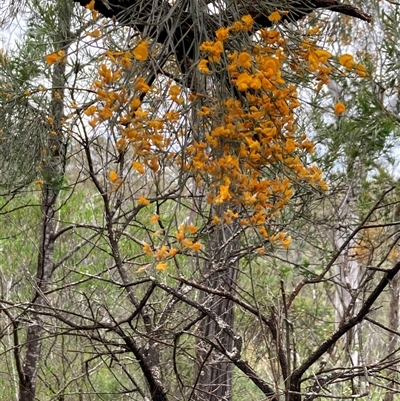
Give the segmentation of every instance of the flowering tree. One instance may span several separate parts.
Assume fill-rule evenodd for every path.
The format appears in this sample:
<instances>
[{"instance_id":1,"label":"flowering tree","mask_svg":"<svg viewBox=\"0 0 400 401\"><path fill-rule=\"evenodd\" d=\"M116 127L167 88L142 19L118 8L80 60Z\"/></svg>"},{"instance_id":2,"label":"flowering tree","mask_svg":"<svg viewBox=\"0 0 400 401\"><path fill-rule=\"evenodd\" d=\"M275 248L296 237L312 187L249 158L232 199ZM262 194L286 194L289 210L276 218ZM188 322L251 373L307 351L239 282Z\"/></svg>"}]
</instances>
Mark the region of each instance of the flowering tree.
<instances>
[{"instance_id":1,"label":"flowering tree","mask_svg":"<svg viewBox=\"0 0 400 401\"><path fill-rule=\"evenodd\" d=\"M369 272L357 293L363 304L335 326L318 308L308 307L323 324L318 333L306 323L299 325L303 303L312 299L308 287L336 283L331 269L358 231L347 233L339 249L328 258L326 248L313 244L322 251L321 268L306 269L297 259L310 252L311 246L300 248L301 229L293 239L308 204L328 191L320 169L313 163L314 143L299 127L299 89L307 86L320 94L334 70L359 82L368 76L366 67L347 53L335 58L318 44L324 28L311 18L293 33L290 25L321 7L368 22L371 17L354 7L333 1L308 1L274 5L213 4L214 10L203 4L117 2L79 1L85 8L61 8L73 3L61 1L54 21L60 21L53 48L40 58L51 72L52 82L30 81L23 93L4 92L4 102L23 97L30 106L39 94L50 92L50 115L46 114L44 151L49 155L38 160L35 181L43 193L39 259L33 301L22 294L3 298L13 346L6 349L20 349L21 316L28 316L24 357L17 351L13 359L19 375L21 400L34 399L38 371L43 374L38 397L78 397L91 400L90 392L128 399L167 399L228 400L242 391L273 400L311 400L338 382L366 375L361 367L351 370L341 363L333 375L325 372L325 365L316 366L319 358L333 351L341 338L363 322L377 298L399 269L399 265L386 270L368 293ZM50 366L39 350L42 345L50 358L50 349L57 349L66 360L61 377L49 374ZM338 99L329 105L333 115L342 116L346 111L345 103ZM372 206L360 226L360 231L380 207L383 197ZM287 272L280 263L293 265L301 274ZM295 340L306 332L316 336L304 342ZM6 203L4 209L8 216L15 210ZM294 286L283 279L293 273ZM388 367L382 362L373 367L378 371ZM43 111L43 103L37 102L36 112ZM360 386L350 395L361 395ZM16 120L9 107L9 121ZM68 154L63 150L68 138Z\"/></svg>"}]
</instances>

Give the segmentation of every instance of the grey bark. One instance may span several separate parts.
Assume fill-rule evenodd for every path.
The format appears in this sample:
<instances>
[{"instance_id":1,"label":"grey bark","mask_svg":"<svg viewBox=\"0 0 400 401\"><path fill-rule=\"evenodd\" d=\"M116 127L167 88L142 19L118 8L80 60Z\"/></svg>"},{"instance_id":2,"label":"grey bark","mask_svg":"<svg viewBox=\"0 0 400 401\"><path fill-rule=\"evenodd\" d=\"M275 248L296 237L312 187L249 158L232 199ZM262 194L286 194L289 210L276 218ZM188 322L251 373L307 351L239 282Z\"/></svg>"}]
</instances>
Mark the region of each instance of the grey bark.
<instances>
[{"instance_id":1,"label":"grey bark","mask_svg":"<svg viewBox=\"0 0 400 401\"><path fill-rule=\"evenodd\" d=\"M234 303L229 299L202 290L200 297L201 302L221 319L217 322L207 314L201 322L199 333L200 339L197 344L196 367L196 401L214 401L221 400L232 401L232 362L220 352L216 351L212 343L216 343L229 353L232 352L234 340L221 326L221 321L232 329L234 324ZM205 284L210 288L234 294L236 286L238 271L238 258L234 256L239 247L238 225L232 222L232 225L218 226L210 238L209 249L210 260L207 264L205 274L212 272L207 278Z\"/></svg>"},{"instance_id":2,"label":"grey bark","mask_svg":"<svg viewBox=\"0 0 400 401\"><path fill-rule=\"evenodd\" d=\"M389 332L388 353L390 356L389 358L393 360L396 357L395 352L398 346L398 335L397 333L399 325L399 311L400 289L400 276L396 276L391 280L390 287L390 300L389 323L389 328L392 332ZM384 401L394 401L394 395L398 386L398 374L396 374L396 370L392 370L388 372L388 376L391 380L388 386L391 389L386 392L385 396Z\"/></svg>"},{"instance_id":3,"label":"grey bark","mask_svg":"<svg viewBox=\"0 0 400 401\"><path fill-rule=\"evenodd\" d=\"M19 401L35 401L37 376L41 355L43 329L43 318L39 314L47 301L44 295L48 288L53 274L54 264L54 252L55 240L54 236L56 227L55 217L58 194L64 174L65 156L65 140L62 128L62 121L64 114L63 92L61 88L65 87L65 63L61 62L54 65L52 80L52 97L49 114L54 121L49 125L49 133L47 158L43 165L43 175L44 181L42 190L40 236L38 248L38 258L33 299L31 303L31 322L27 330L24 362L19 372ZM72 13L73 3L66 0L58 0L58 12L59 32L57 32L59 46L67 53L69 42L68 34L70 30L70 22ZM52 135L50 131L54 131L57 135Z\"/></svg>"}]
</instances>

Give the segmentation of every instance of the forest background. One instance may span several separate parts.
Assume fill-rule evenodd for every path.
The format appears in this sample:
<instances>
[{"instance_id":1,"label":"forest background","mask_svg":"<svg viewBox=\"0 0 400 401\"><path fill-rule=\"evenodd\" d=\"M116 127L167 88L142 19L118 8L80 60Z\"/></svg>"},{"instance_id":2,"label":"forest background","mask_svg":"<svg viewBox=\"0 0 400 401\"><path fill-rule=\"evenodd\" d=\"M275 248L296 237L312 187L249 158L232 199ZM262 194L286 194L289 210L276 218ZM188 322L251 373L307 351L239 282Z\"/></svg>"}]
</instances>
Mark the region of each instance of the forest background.
<instances>
[{"instance_id":1,"label":"forest background","mask_svg":"<svg viewBox=\"0 0 400 401\"><path fill-rule=\"evenodd\" d=\"M243 400L302 401L338 399L395 400L399 393L399 232L400 216L398 172L399 136L399 5L393 1L349 1L322 0L249 2L201 1L11 0L2 2L1 25L4 39L0 57L0 401L174 400L217 401ZM11 26L17 38L9 41Z\"/></svg>"}]
</instances>

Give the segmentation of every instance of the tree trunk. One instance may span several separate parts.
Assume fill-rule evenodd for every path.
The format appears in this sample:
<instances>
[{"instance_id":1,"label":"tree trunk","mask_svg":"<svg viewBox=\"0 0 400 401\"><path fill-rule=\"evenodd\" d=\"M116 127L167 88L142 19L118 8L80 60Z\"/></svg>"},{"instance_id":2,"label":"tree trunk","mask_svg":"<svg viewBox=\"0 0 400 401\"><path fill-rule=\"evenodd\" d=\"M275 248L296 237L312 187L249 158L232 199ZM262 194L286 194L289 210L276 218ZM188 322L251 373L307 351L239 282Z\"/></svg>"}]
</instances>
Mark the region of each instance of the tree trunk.
<instances>
[{"instance_id":1,"label":"tree trunk","mask_svg":"<svg viewBox=\"0 0 400 401\"><path fill-rule=\"evenodd\" d=\"M389 323L389 327L393 332L389 332L388 354L390 355L389 358L393 360L396 358L395 351L398 346L398 335L394 333L397 332L399 325L399 311L400 289L400 276L396 275L392 280L390 284L390 306ZM385 395L384 401L394 401L394 396L398 381L396 371L392 369L389 371L388 376L391 380L388 386L391 390L387 391Z\"/></svg>"},{"instance_id":2,"label":"tree trunk","mask_svg":"<svg viewBox=\"0 0 400 401\"><path fill-rule=\"evenodd\" d=\"M207 316L200 322L200 339L197 344L196 365L196 378L197 382L195 400L200 401L232 401L232 363L220 352L215 349L212 343L216 344L231 353L233 345L233 339L227 332L223 331L223 325L234 326L234 306L231 300L203 291L200 296L201 302L222 320L217 321ZM209 274L212 269L216 270L207 279L205 283L210 289L234 293L238 274L238 260L235 256L239 246L238 228L236 222L230 225L217 226L210 239L209 248L210 259L207 264L205 274Z\"/></svg>"},{"instance_id":3,"label":"tree trunk","mask_svg":"<svg viewBox=\"0 0 400 401\"><path fill-rule=\"evenodd\" d=\"M42 294L47 290L49 282L51 278L53 269L54 242L52 238L55 231L55 222L54 218L55 212L55 203L57 196L46 183L43 187L41 230L41 234L38 260L37 273L35 283L35 293L33 301L31 321L27 331L26 342L25 360L20 377L20 401L35 401L36 379L41 353L41 338L43 330L43 324L40 312L46 301Z\"/></svg>"},{"instance_id":4,"label":"tree trunk","mask_svg":"<svg viewBox=\"0 0 400 401\"><path fill-rule=\"evenodd\" d=\"M40 242L38 248L38 259L33 300L31 310L31 320L26 335L25 358L19 376L19 401L35 401L37 375L41 354L43 327L43 317L39 314L47 302L44 294L48 289L53 272L54 260L54 247L55 243L54 236L56 228L55 216L57 199L64 175L66 145L62 125L64 114L64 93L63 89L65 85L65 71L66 67L64 62L59 62L54 65L52 80L52 97L50 105L48 143L46 159L41 165L43 176L40 233ZM56 40L57 45L66 53L69 45L69 35L73 4L67 0L59 0L57 5L59 29Z\"/></svg>"},{"instance_id":5,"label":"tree trunk","mask_svg":"<svg viewBox=\"0 0 400 401\"><path fill-rule=\"evenodd\" d=\"M353 239L339 257L335 266L335 279L337 283L335 287L335 297L334 301L335 311L335 328L337 329L345 320L354 316L357 312L356 297L355 293L358 289L359 285L359 261L352 255L355 242ZM357 223L357 218L355 212L356 195L355 194L357 185L357 178L348 183L348 189L340 205L337 218L340 225L335 232L334 242L337 250L341 249L346 239L351 233ZM359 334L356 327L347 333L346 345L352 365L359 365L359 352L356 350L358 343L357 339Z\"/></svg>"}]
</instances>

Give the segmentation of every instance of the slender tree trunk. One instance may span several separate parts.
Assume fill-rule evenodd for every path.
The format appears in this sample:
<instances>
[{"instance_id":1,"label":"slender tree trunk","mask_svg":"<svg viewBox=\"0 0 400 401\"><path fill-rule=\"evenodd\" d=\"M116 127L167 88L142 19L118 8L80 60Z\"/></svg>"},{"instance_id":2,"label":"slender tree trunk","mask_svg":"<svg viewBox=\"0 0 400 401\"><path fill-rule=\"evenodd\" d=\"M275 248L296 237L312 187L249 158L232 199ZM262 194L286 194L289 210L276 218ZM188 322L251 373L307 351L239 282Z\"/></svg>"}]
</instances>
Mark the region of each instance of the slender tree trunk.
<instances>
[{"instance_id":1,"label":"slender tree trunk","mask_svg":"<svg viewBox=\"0 0 400 401\"><path fill-rule=\"evenodd\" d=\"M337 327L346 316L347 310L351 302L352 298L351 290L358 287L358 261L351 256L351 249L354 244L352 241L339 257L336 266L336 277L338 284L335 289L335 322ZM349 182L347 192L344 197L338 210L337 217L340 226L335 230L334 239L335 247L338 251L351 233L356 220L354 211L355 197L353 185Z\"/></svg>"},{"instance_id":2,"label":"slender tree trunk","mask_svg":"<svg viewBox=\"0 0 400 401\"><path fill-rule=\"evenodd\" d=\"M345 319L352 317L357 311L355 293L359 286L359 265L358 260L353 257L353 252L354 241L351 241L339 257L336 266L335 278L337 283L335 290L335 297L334 301L335 311L335 323L336 329L343 323ZM336 249L339 250L352 231L357 221L356 215L354 211L356 199L354 182L349 182L347 193L343 199L338 211L338 220L340 225L336 231L334 240ZM353 365L359 365L359 352L354 350L357 340L358 332L356 327L347 334L347 348L350 353L349 356Z\"/></svg>"},{"instance_id":3,"label":"slender tree trunk","mask_svg":"<svg viewBox=\"0 0 400 401\"><path fill-rule=\"evenodd\" d=\"M388 353L390 356L389 358L393 360L397 356L394 353L398 346L398 335L394 333L398 331L399 325L399 312L400 290L400 276L396 275L392 280L390 284L390 302L389 323L389 327L393 332L389 334ZM391 381L388 386L391 390L387 391L385 395L384 401L394 401L394 397L395 391L397 387L398 378L395 370L391 370L388 375L390 377Z\"/></svg>"},{"instance_id":4,"label":"slender tree trunk","mask_svg":"<svg viewBox=\"0 0 400 401\"><path fill-rule=\"evenodd\" d=\"M32 308L31 322L28 328L26 336L25 357L19 376L19 401L31 401L35 400L37 376L41 355L43 329L43 319L41 315L41 311L47 302L44 294L47 290L53 273L54 259L54 250L55 242L54 237L56 226L55 216L57 199L64 175L66 142L62 129L62 125L64 114L64 93L63 89L65 85L65 63L61 62L54 65L52 80L52 96L49 117L48 147L46 157L42 165L43 178L40 233L40 242L38 248L38 259ZM57 45L67 53L69 42L70 23L72 12L73 4L67 0L58 0L58 24L59 28Z\"/></svg>"},{"instance_id":5,"label":"slender tree trunk","mask_svg":"<svg viewBox=\"0 0 400 401\"><path fill-rule=\"evenodd\" d=\"M335 267L335 282L336 280L334 305L335 311L335 328L338 329L344 322L357 314L359 306L357 298L360 281L360 269L359 260L354 255L355 238L346 247L338 258ZM354 172L354 177L347 182L348 188L346 193L341 202L337 215L338 226L334 233L334 243L336 250L341 249L345 241L351 234L354 228L358 223L358 218L355 211L360 180L359 172ZM357 324L347 332L343 344L344 350L348 363L352 366L358 366L360 363L360 331ZM353 391L356 392L360 384L359 377L352 380ZM358 163L354 163L354 170ZM337 388L340 394L341 389Z\"/></svg>"},{"instance_id":6,"label":"slender tree trunk","mask_svg":"<svg viewBox=\"0 0 400 401\"><path fill-rule=\"evenodd\" d=\"M52 274L53 266L54 242L52 238L55 230L55 222L54 218L55 212L55 203L57 196L47 184L43 184L42 205L41 234L38 261L37 273L35 283L35 295L33 301L31 321L27 331L26 340L26 348L22 376L20 376L20 401L31 401L35 399L36 383L37 372L41 355L41 349L43 328L43 324L40 312L46 301L42 295L47 289Z\"/></svg>"}]
</instances>

